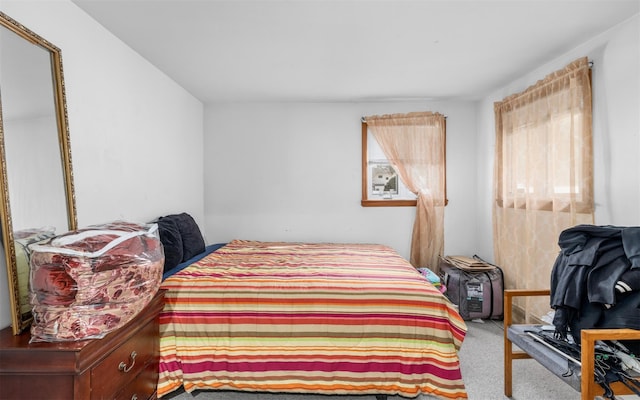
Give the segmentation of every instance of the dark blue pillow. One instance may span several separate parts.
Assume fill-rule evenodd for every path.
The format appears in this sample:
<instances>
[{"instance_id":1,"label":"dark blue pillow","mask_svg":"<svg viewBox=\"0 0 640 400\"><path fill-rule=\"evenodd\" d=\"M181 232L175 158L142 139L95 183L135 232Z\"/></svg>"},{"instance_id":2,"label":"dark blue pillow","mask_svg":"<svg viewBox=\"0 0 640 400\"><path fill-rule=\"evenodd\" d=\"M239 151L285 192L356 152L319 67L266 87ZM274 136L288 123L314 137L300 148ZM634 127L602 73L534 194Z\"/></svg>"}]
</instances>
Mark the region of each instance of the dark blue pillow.
<instances>
[{"instance_id":1,"label":"dark blue pillow","mask_svg":"<svg viewBox=\"0 0 640 400\"><path fill-rule=\"evenodd\" d=\"M163 219L156 221L158 228L161 243L163 245L165 257L164 272L174 268L180 263L182 262L184 253L183 250L183 243L179 228L175 221L171 219Z\"/></svg>"},{"instance_id":2,"label":"dark blue pillow","mask_svg":"<svg viewBox=\"0 0 640 400\"><path fill-rule=\"evenodd\" d=\"M179 214L174 214L159 218L159 221L171 220L177 225L182 241L182 247L183 253L181 261L185 261L205 251L205 241L197 224L191 215L187 213L183 213Z\"/></svg>"}]
</instances>

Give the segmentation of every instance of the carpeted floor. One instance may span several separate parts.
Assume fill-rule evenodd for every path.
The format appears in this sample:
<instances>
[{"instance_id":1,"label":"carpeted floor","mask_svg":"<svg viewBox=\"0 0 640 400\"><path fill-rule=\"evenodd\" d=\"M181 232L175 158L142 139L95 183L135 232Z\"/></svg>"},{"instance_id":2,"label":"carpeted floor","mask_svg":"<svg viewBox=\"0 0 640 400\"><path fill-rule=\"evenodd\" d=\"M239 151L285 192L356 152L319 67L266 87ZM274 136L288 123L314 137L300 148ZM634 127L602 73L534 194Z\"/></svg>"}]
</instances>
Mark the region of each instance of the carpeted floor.
<instances>
[{"instance_id":1,"label":"carpeted floor","mask_svg":"<svg viewBox=\"0 0 640 400\"><path fill-rule=\"evenodd\" d=\"M460 357L463 377L470 400L482 400L507 399L503 394L503 333L501 321L484 321L467 321L468 332L460 352ZM567 385L536 362L531 360L515 360L513 370L513 400L580 400L580 394ZM374 396L338 396L256 393L217 391L200 391L192 393L177 391L162 398L164 400L376 400ZM398 396L389 396L387 400L406 400L406 398ZM418 400L432 400L430 396L420 396Z\"/></svg>"},{"instance_id":2,"label":"carpeted floor","mask_svg":"<svg viewBox=\"0 0 640 400\"><path fill-rule=\"evenodd\" d=\"M460 352L460 357L463 377L470 400L484 400L507 399L503 393L503 326L501 321L484 321L478 322L468 321L468 332ZM538 363L532 360L516 360L513 364L513 400L579 400L581 395Z\"/></svg>"}]
</instances>

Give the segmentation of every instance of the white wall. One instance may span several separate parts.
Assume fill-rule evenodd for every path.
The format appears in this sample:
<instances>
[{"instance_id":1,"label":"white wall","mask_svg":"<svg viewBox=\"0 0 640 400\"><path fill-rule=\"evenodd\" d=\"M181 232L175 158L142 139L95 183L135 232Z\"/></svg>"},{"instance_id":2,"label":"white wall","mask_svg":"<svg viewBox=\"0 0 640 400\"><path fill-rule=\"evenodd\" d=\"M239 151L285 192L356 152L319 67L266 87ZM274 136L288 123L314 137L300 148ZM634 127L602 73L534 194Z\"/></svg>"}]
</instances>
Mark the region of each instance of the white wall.
<instances>
[{"instance_id":1,"label":"white wall","mask_svg":"<svg viewBox=\"0 0 640 400\"><path fill-rule=\"evenodd\" d=\"M79 226L83 226L119 219L144 222L168 213L187 211L203 226L204 213L203 198L203 104L119 40L68 0L30 1L11 1L1 0L0 7L2 11L60 48L62 53L71 139L72 157ZM10 323L6 277L3 271L0 275L0 328Z\"/></svg>"},{"instance_id":2,"label":"white wall","mask_svg":"<svg viewBox=\"0 0 640 400\"><path fill-rule=\"evenodd\" d=\"M535 69L530 73L486 97L478 106L478 201L477 205L479 252L492 255L491 226L492 175L495 132L493 103L509 95L523 90L548 74L563 67L577 58L587 56L594 64L592 71L593 114L595 209L595 223L601 225L640 226L640 15L635 15L627 21L588 41L560 57Z\"/></svg>"},{"instance_id":3,"label":"white wall","mask_svg":"<svg viewBox=\"0 0 640 400\"><path fill-rule=\"evenodd\" d=\"M205 109L205 206L207 237L213 242L224 242L235 239L354 242L372 242L390 245L408 258L415 207L361 207L361 117L376 114L417 111L437 111L447 116L447 182L449 203L445 211L445 251L450 254L467 254L475 252L475 156L475 104L467 102L395 102L391 103L258 103L208 104Z\"/></svg>"}]
</instances>

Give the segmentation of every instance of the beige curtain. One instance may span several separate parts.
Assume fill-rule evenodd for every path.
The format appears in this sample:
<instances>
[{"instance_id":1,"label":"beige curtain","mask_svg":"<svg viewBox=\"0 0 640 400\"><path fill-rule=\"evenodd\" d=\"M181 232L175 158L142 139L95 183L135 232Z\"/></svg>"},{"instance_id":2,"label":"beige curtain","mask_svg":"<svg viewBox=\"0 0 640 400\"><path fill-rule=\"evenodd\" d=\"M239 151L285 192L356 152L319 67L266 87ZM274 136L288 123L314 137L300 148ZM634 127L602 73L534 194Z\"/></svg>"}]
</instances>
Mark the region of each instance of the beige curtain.
<instances>
[{"instance_id":1,"label":"beige curtain","mask_svg":"<svg viewBox=\"0 0 640 400\"><path fill-rule=\"evenodd\" d=\"M413 228L410 261L415 267L428 267L437 272L438 256L443 253L444 241L445 172L445 118L442 114L427 112L408 113L366 117L366 123L387 158L396 170L400 178L407 188L417 195L416 217Z\"/></svg>"},{"instance_id":2,"label":"beige curtain","mask_svg":"<svg viewBox=\"0 0 640 400\"><path fill-rule=\"evenodd\" d=\"M561 70L549 75L523 92L508 97L494 105L496 127L495 172L494 178L495 198L493 213L494 251L496 263L504 268L506 288L530 289L549 288L551 270L559 250L557 243L560 232L569 227L584 223L593 224L593 166L590 68L586 57L573 62ZM549 311L548 298L529 298L519 304L526 320L535 320Z\"/></svg>"}]
</instances>

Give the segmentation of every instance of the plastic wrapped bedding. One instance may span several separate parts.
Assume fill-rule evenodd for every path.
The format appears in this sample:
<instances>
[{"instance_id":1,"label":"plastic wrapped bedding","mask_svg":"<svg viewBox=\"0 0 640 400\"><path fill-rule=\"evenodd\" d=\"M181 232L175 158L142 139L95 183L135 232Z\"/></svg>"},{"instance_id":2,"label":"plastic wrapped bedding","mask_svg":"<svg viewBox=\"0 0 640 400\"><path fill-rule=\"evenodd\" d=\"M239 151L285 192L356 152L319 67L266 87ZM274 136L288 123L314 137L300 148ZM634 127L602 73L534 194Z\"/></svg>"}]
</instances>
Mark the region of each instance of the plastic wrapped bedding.
<instances>
[{"instance_id":1,"label":"plastic wrapped bedding","mask_svg":"<svg viewBox=\"0 0 640 400\"><path fill-rule=\"evenodd\" d=\"M148 304L157 291L161 282L164 259L164 253L159 237L156 224L140 224L119 221L108 224L97 225L58 236L31 246L30 273L30 301L34 318L31 328L31 341L65 341L100 338L124 325Z\"/></svg>"}]
</instances>

